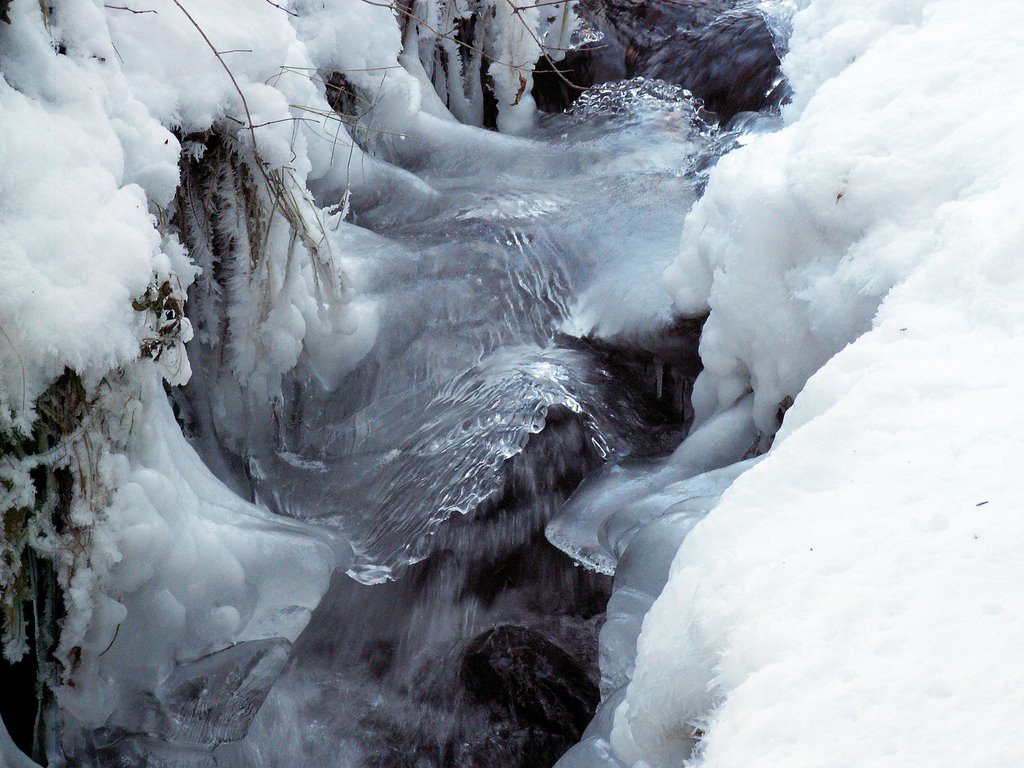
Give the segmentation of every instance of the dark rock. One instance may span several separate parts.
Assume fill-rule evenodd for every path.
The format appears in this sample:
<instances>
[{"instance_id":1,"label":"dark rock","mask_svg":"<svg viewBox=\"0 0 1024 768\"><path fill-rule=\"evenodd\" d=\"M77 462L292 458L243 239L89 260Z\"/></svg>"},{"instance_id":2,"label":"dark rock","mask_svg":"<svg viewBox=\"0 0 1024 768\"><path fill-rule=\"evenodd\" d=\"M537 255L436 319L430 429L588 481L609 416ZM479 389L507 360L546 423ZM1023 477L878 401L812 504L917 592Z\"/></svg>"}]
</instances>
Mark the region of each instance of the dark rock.
<instances>
[{"instance_id":1,"label":"dark rock","mask_svg":"<svg viewBox=\"0 0 1024 768\"><path fill-rule=\"evenodd\" d=\"M605 40L569 53L557 67L561 73L543 74L553 68L543 59L537 66L543 73L535 77L534 98L544 111L562 111L580 94L565 83L565 79L584 87L605 81L638 76L661 79L690 90L725 123L741 111L757 111L779 98L780 62L772 36L762 16L754 9L735 9L735 0L582 0L578 11L592 26L604 34Z\"/></svg>"},{"instance_id":2,"label":"dark rock","mask_svg":"<svg viewBox=\"0 0 1024 768\"><path fill-rule=\"evenodd\" d=\"M772 35L760 14L753 11L724 14L705 27L684 33L649 51L639 58L637 65L645 76L659 78L682 85L704 100L705 106L726 122L741 111L758 111L769 102L778 76L779 60Z\"/></svg>"},{"instance_id":3,"label":"dark rock","mask_svg":"<svg viewBox=\"0 0 1024 768\"><path fill-rule=\"evenodd\" d=\"M360 116L358 108L359 95L356 89L344 74L339 72L329 72L324 79L325 94L329 105L333 111L340 115L358 119Z\"/></svg>"},{"instance_id":4,"label":"dark rock","mask_svg":"<svg viewBox=\"0 0 1024 768\"><path fill-rule=\"evenodd\" d=\"M550 61L543 57L536 63L533 78L532 94L539 109L545 112L558 113L567 110L587 88L597 84L624 79L626 75L624 51L616 45L607 41L589 43L566 53L561 61Z\"/></svg>"},{"instance_id":5,"label":"dark rock","mask_svg":"<svg viewBox=\"0 0 1024 768\"><path fill-rule=\"evenodd\" d=\"M462 656L461 680L471 696L487 704L514 723L573 741L578 739L594 714L600 697L598 687L587 675L577 661L537 632L522 627L506 625L489 630L469 643Z\"/></svg>"},{"instance_id":6,"label":"dark rock","mask_svg":"<svg viewBox=\"0 0 1024 768\"><path fill-rule=\"evenodd\" d=\"M649 52L673 37L707 27L720 17L733 9L736 0L582 0L579 6L580 15L604 34L608 42L625 53L627 68L633 66ZM628 71L628 77L638 73Z\"/></svg>"}]
</instances>

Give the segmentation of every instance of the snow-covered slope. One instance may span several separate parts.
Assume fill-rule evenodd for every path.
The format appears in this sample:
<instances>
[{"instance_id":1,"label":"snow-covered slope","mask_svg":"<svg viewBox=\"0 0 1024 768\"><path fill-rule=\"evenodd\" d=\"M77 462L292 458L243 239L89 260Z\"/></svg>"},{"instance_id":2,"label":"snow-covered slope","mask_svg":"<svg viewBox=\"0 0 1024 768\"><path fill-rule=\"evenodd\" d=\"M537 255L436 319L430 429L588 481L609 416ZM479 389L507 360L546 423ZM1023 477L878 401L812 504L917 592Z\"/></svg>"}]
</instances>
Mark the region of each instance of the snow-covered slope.
<instances>
[{"instance_id":1,"label":"snow-covered slope","mask_svg":"<svg viewBox=\"0 0 1024 768\"><path fill-rule=\"evenodd\" d=\"M753 393L757 426L769 433L794 396L769 456L742 476L682 544L666 587L644 622L635 674L616 716L611 740L616 756L628 765L679 766L698 737L694 766L1015 766L1024 764L1024 671L1018 641L1024 631L1024 490L1017 469L1024 459L1019 427L1024 417L1024 263L1021 259L1024 152L1014 127L1024 115L1024 96L1017 85L1024 48L1024 6L1015 0L970 4L952 0L810 0L797 15L785 70L796 92L780 132L755 138L721 162L685 227L680 257L666 275L682 312L710 311L700 348L706 368L695 388L699 422Z\"/></svg>"}]
</instances>

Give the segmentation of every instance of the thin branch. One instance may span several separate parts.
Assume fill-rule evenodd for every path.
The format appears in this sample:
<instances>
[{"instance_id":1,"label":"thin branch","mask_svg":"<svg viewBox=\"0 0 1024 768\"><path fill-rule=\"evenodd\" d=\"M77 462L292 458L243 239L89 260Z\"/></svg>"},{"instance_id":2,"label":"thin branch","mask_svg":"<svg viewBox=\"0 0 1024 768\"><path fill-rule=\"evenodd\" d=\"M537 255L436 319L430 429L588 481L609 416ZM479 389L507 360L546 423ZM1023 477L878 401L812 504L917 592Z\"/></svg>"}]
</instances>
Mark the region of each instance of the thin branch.
<instances>
[{"instance_id":1,"label":"thin branch","mask_svg":"<svg viewBox=\"0 0 1024 768\"><path fill-rule=\"evenodd\" d=\"M566 5L568 0L549 0L546 2L538 2L532 5L518 6L512 6L519 10L524 10L532 8L536 8L550 6L559 6Z\"/></svg>"},{"instance_id":2,"label":"thin branch","mask_svg":"<svg viewBox=\"0 0 1024 768\"><path fill-rule=\"evenodd\" d=\"M259 128L275 124L290 122L305 122L315 124L318 122L308 118L291 116L289 117L270 120L254 125L253 128ZM243 126L247 125L244 122L230 115L225 115L225 118L229 119L238 124Z\"/></svg>"},{"instance_id":3,"label":"thin branch","mask_svg":"<svg viewBox=\"0 0 1024 768\"><path fill-rule=\"evenodd\" d=\"M330 120L335 120L343 124L377 134L392 136L405 139L407 134L371 127L358 120L352 121L343 119L338 113L331 110L326 110L318 108L295 104L290 104L289 107L302 111L318 115ZM302 118L290 118L298 120Z\"/></svg>"},{"instance_id":4,"label":"thin branch","mask_svg":"<svg viewBox=\"0 0 1024 768\"><path fill-rule=\"evenodd\" d=\"M252 140L254 153L259 154L256 150L256 137L250 110L246 98L235 77L218 50L201 27L179 0L171 0L179 8L202 37L227 74L240 98L248 120L248 128Z\"/></svg>"},{"instance_id":5,"label":"thin branch","mask_svg":"<svg viewBox=\"0 0 1024 768\"><path fill-rule=\"evenodd\" d=\"M105 4L103 8L114 10L120 10L129 12L133 14L139 15L151 13L154 14L158 14L158 11L154 9L135 9L125 6L120 6Z\"/></svg>"},{"instance_id":6,"label":"thin branch","mask_svg":"<svg viewBox=\"0 0 1024 768\"><path fill-rule=\"evenodd\" d=\"M344 72L372 72L384 70L402 69L402 65L389 65L389 66L355 68L338 69L333 71ZM280 68L285 71L293 71L297 72L302 71L320 71L319 67L302 67L294 65L282 65Z\"/></svg>"},{"instance_id":7,"label":"thin branch","mask_svg":"<svg viewBox=\"0 0 1024 768\"><path fill-rule=\"evenodd\" d=\"M4 328L0 324L0 332L7 341L15 355L18 359L21 370L22 384L22 396L21 415L24 417L27 401L27 379L24 361L17 348Z\"/></svg>"},{"instance_id":8,"label":"thin branch","mask_svg":"<svg viewBox=\"0 0 1024 768\"><path fill-rule=\"evenodd\" d=\"M281 10L294 17L298 17L299 14L277 3L272 0L265 0L268 4L277 8Z\"/></svg>"}]
</instances>

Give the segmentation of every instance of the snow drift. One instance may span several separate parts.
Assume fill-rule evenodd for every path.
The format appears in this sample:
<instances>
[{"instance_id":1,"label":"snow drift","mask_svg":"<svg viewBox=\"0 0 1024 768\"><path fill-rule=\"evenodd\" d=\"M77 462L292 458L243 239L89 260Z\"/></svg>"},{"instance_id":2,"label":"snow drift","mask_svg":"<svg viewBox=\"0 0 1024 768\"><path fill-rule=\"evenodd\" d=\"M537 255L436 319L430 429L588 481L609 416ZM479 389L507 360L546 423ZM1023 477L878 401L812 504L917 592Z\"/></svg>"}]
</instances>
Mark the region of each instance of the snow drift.
<instances>
[{"instance_id":1,"label":"snow drift","mask_svg":"<svg viewBox=\"0 0 1024 768\"><path fill-rule=\"evenodd\" d=\"M756 425L768 435L785 419L767 458L741 476L686 539L673 564L667 585L644 621L633 679L614 719L611 741L616 759L628 765L769 766L1019 765L1024 758L1019 712L1024 673L1014 643L1024 627L1024 600L1017 554L1024 545L1023 492L1014 470L1024 457L1016 431L1022 412L1024 270L1020 261L1023 152L1012 128L1024 113L1024 99L1014 84L1024 46L1024 8L1012 0L970 6L950 0L846 2L811 0L797 13L785 71L795 91L781 131L757 137L721 161L685 225L680 255L666 276L680 312L709 313L700 348L705 367L693 394L699 424L752 393Z\"/></svg>"}]
</instances>

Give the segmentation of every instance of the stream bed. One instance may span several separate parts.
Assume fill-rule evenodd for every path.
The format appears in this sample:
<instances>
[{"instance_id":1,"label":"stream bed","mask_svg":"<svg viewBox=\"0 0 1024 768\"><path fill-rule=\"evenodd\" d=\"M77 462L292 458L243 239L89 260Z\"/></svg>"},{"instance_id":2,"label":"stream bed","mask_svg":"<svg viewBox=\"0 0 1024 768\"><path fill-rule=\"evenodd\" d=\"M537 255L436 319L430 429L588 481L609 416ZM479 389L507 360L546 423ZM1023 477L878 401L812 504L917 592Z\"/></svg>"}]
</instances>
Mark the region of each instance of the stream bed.
<instances>
[{"instance_id":1,"label":"stream bed","mask_svg":"<svg viewBox=\"0 0 1024 768\"><path fill-rule=\"evenodd\" d=\"M175 401L179 420L204 460L234 489L280 513L329 530L353 548L348 572L338 572L244 740L223 744L213 754L222 768L318 767L549 766L581 738L600 701L597 640L613 585L609 575L585 569L545 539L544 529L579 485L603 467L664 457L684 439L692 416L689 394L697 372L700 322L675 319L660 276L677 251L683 217L700 193L707 169L762 117L742 112L727 131L692 93L668 82L637 76L591 88L563 113L544 115L531 135L515 138L465 127L423 136L371 136L373 154L403 171L402 182L379 197L353 201L350 222L336 231L334 247L346 256L363 320L376 329L374 344L330 386L314 365L300 365L291 373L274 427L239 451L220 441L210 408L218 385L198 346L196 374Z\"/></svg>"}]
</instances>

